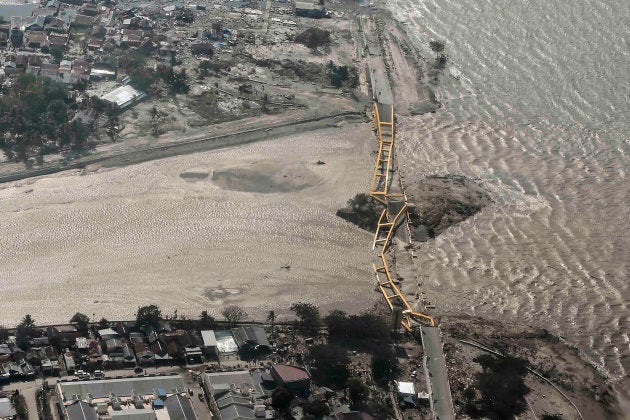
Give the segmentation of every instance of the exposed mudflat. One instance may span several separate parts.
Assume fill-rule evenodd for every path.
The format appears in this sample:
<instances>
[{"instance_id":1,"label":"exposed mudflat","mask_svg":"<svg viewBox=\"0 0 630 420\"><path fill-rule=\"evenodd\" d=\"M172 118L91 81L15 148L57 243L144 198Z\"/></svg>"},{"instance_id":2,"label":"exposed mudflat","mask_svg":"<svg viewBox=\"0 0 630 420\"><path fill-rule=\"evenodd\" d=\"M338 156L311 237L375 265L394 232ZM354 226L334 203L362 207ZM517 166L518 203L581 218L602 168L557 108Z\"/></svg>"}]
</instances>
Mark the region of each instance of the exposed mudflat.
<instances>
[{"instance_id":1,"label":"exposed mudflat","mask_svg":"<svg viewBox=\"0 0 630 420\"><path fill-rule=\"evenodd\" d=\"M228 190L263 193L284 192L298 191L315 185L320 181L320 177L311 171L307 167L302 164L292 165L281 165L272 161L262 161L216 171L213 173L212 180L214 183L224 189Z\"/></svg>"},{"instance_id":2,"label":"exposed mudflat","mask_svg":"<svg viewBox=\"0 0 630 420\"><path fill-rule=\"evenodd\" d=\"M0 321L11 326L29 312L39 324L67 321L77 310L95 318L119 319L132 317L138 306L156 303L166 312L196 316L204 309L218 316L224 304L240 304L254 317L272 308L281 313L296 301L309 301L327 309L337 307L354 313L370 306L379 296L372 292L370 234L336 217L335 212L350 197L367 190L372 167L373 136L367 123L285 137L244 146L163 159L120 168L92 167L0 185L0 288L1 292Z\"/></svg>"},{"instance_id":3,"label":"exposed mudflat","mask_svg":"<svg viewBox=\"0 0 630 420\"><path fill-rule=\"evenodd\" d=\"M445 176L431 176L425 177L420 180L408 183L407 188L408 197L415 205L410 212L411 217L414 228L414 240L425 241L438 235L451 226L461 222L474 215L491 202L490 197L479 181L456 175L447 175Z\"/></svg>"}]
</instances>

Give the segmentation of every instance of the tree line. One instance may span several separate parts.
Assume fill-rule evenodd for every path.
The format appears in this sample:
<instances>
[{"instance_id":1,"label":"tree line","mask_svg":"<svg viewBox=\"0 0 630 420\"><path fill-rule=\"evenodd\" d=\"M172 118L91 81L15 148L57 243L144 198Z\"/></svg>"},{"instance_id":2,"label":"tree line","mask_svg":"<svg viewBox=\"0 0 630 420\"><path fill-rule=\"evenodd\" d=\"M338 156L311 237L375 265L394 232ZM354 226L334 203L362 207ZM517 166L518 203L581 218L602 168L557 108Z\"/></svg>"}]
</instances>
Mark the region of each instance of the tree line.
<instances>
[{"instance_id":1,"label":"tree line","mask_svg":"<svg viewBox=\"0 0 630 420\"><path fill-rule=\"evenodd\" d=\"M46 78L39 78L29 74L23 74L15 78L10 88L6 89L0 97L0 147L8 159L25 162L32 157L40 157L46 154L71 149L80 149L86 146L90 128L76 114L77 106L76 102L70 99L65 84Z\"/></svg>"}]
</instances>

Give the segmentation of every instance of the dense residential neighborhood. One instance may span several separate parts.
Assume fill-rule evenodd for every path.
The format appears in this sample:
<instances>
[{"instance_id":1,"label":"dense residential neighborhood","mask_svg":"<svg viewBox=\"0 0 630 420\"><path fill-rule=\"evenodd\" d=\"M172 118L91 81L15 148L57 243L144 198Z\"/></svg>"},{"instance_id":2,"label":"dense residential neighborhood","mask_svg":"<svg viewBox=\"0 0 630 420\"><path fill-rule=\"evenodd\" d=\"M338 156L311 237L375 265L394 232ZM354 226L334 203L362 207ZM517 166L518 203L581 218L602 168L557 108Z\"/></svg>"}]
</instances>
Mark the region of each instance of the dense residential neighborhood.
<instances>
[{"instance_id":1,"label":"dense residential neighborhood","mask_svg":"<svg viewBox=\"0 0 630 420\"><path fill-rule=\"evenodd\" d=\"M92 323L85 314L76 313L69 324L38 327L28 314L15 329L0 329L0 385L3 392L0 409L9 414L6 418L22 418L28 402L19 391L28 383L39 384L35 405L41 419L60 418L74 420L127 416L150 419L224 419L287 418L372 419L392 415L393 409L418 411L428 409L428 394L422 391L427 385L412 372L398 369L390 342L391 329L381 317L370 314L348 316L339 310L320 319L319 310L311 304L298 303L290 307L298 319L278 323L272 310L268 315L266 324L243 322L247 315L240 307L228 306L223 312L226 321L216 321L204 311L198 319L177 319L176 315L164 319L157 305L138 308L137 320L110 322L104 319ZM402 374L414 382L389 382Z\"/></svg>"}]
</instances>

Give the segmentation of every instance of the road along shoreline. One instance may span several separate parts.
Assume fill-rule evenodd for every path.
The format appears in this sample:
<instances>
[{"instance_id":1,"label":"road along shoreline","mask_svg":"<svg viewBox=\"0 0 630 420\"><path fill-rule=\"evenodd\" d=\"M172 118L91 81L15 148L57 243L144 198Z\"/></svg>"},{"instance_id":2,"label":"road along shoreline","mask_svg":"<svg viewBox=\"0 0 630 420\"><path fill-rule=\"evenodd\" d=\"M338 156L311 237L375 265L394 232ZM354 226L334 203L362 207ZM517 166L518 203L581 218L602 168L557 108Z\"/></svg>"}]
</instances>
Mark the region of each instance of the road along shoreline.
<instances>
[{"instance_id":1,"label":"road along shoreline","mask_svg":"<svg viewBox=\"0 0 630 420\"><path fill-rule=\"evenodd\" d=\"M15 172L5 173L0 164L0 184L39 176L48 175L74 169L83 168L88 165L97 164L107 167L120 167L175 156L237 146L292 134L318 130L337 124L343 120L355 118L362 119L366 113L355 110L346 110L332 113L265 125L258 127L209 136L199 135L192 136L179 141L152 145L132 146L126 149L104 152L96 152L87 156L70 161L56 161L42 167Z\"/></svg>"}]
</instances>

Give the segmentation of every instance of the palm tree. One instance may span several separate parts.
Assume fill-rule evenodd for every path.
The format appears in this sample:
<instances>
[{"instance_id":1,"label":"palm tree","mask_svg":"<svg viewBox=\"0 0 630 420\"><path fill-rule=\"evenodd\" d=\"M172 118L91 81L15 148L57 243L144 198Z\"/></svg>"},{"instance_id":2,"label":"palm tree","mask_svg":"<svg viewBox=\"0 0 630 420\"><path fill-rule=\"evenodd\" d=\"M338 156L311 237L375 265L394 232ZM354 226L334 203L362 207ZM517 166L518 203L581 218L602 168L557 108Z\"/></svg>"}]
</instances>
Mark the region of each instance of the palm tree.
<instances>
[{"instance_id":1,"label":"palm tree","mask_svg":"<svg viewBox=\"0 0 630 420\"><path fill-rule=\"evenodd\" d=\"M271 325L272 335L274 334L275 330L275 324L276 316L275 311L271 310L267 313L267 320Z\"/></svg>"},{"instance_id":2,"label":"palm tree","mask_svg":"<svg viewBox=\"0 0 630 420\"><path fill-rule=\"evenodd\" d=\"M30 328L35 326L35 322L33 318L32 318L30 314L27 314L22 320L20 324L20 326L26 327Z\"/></svg>"}]
</instances>

